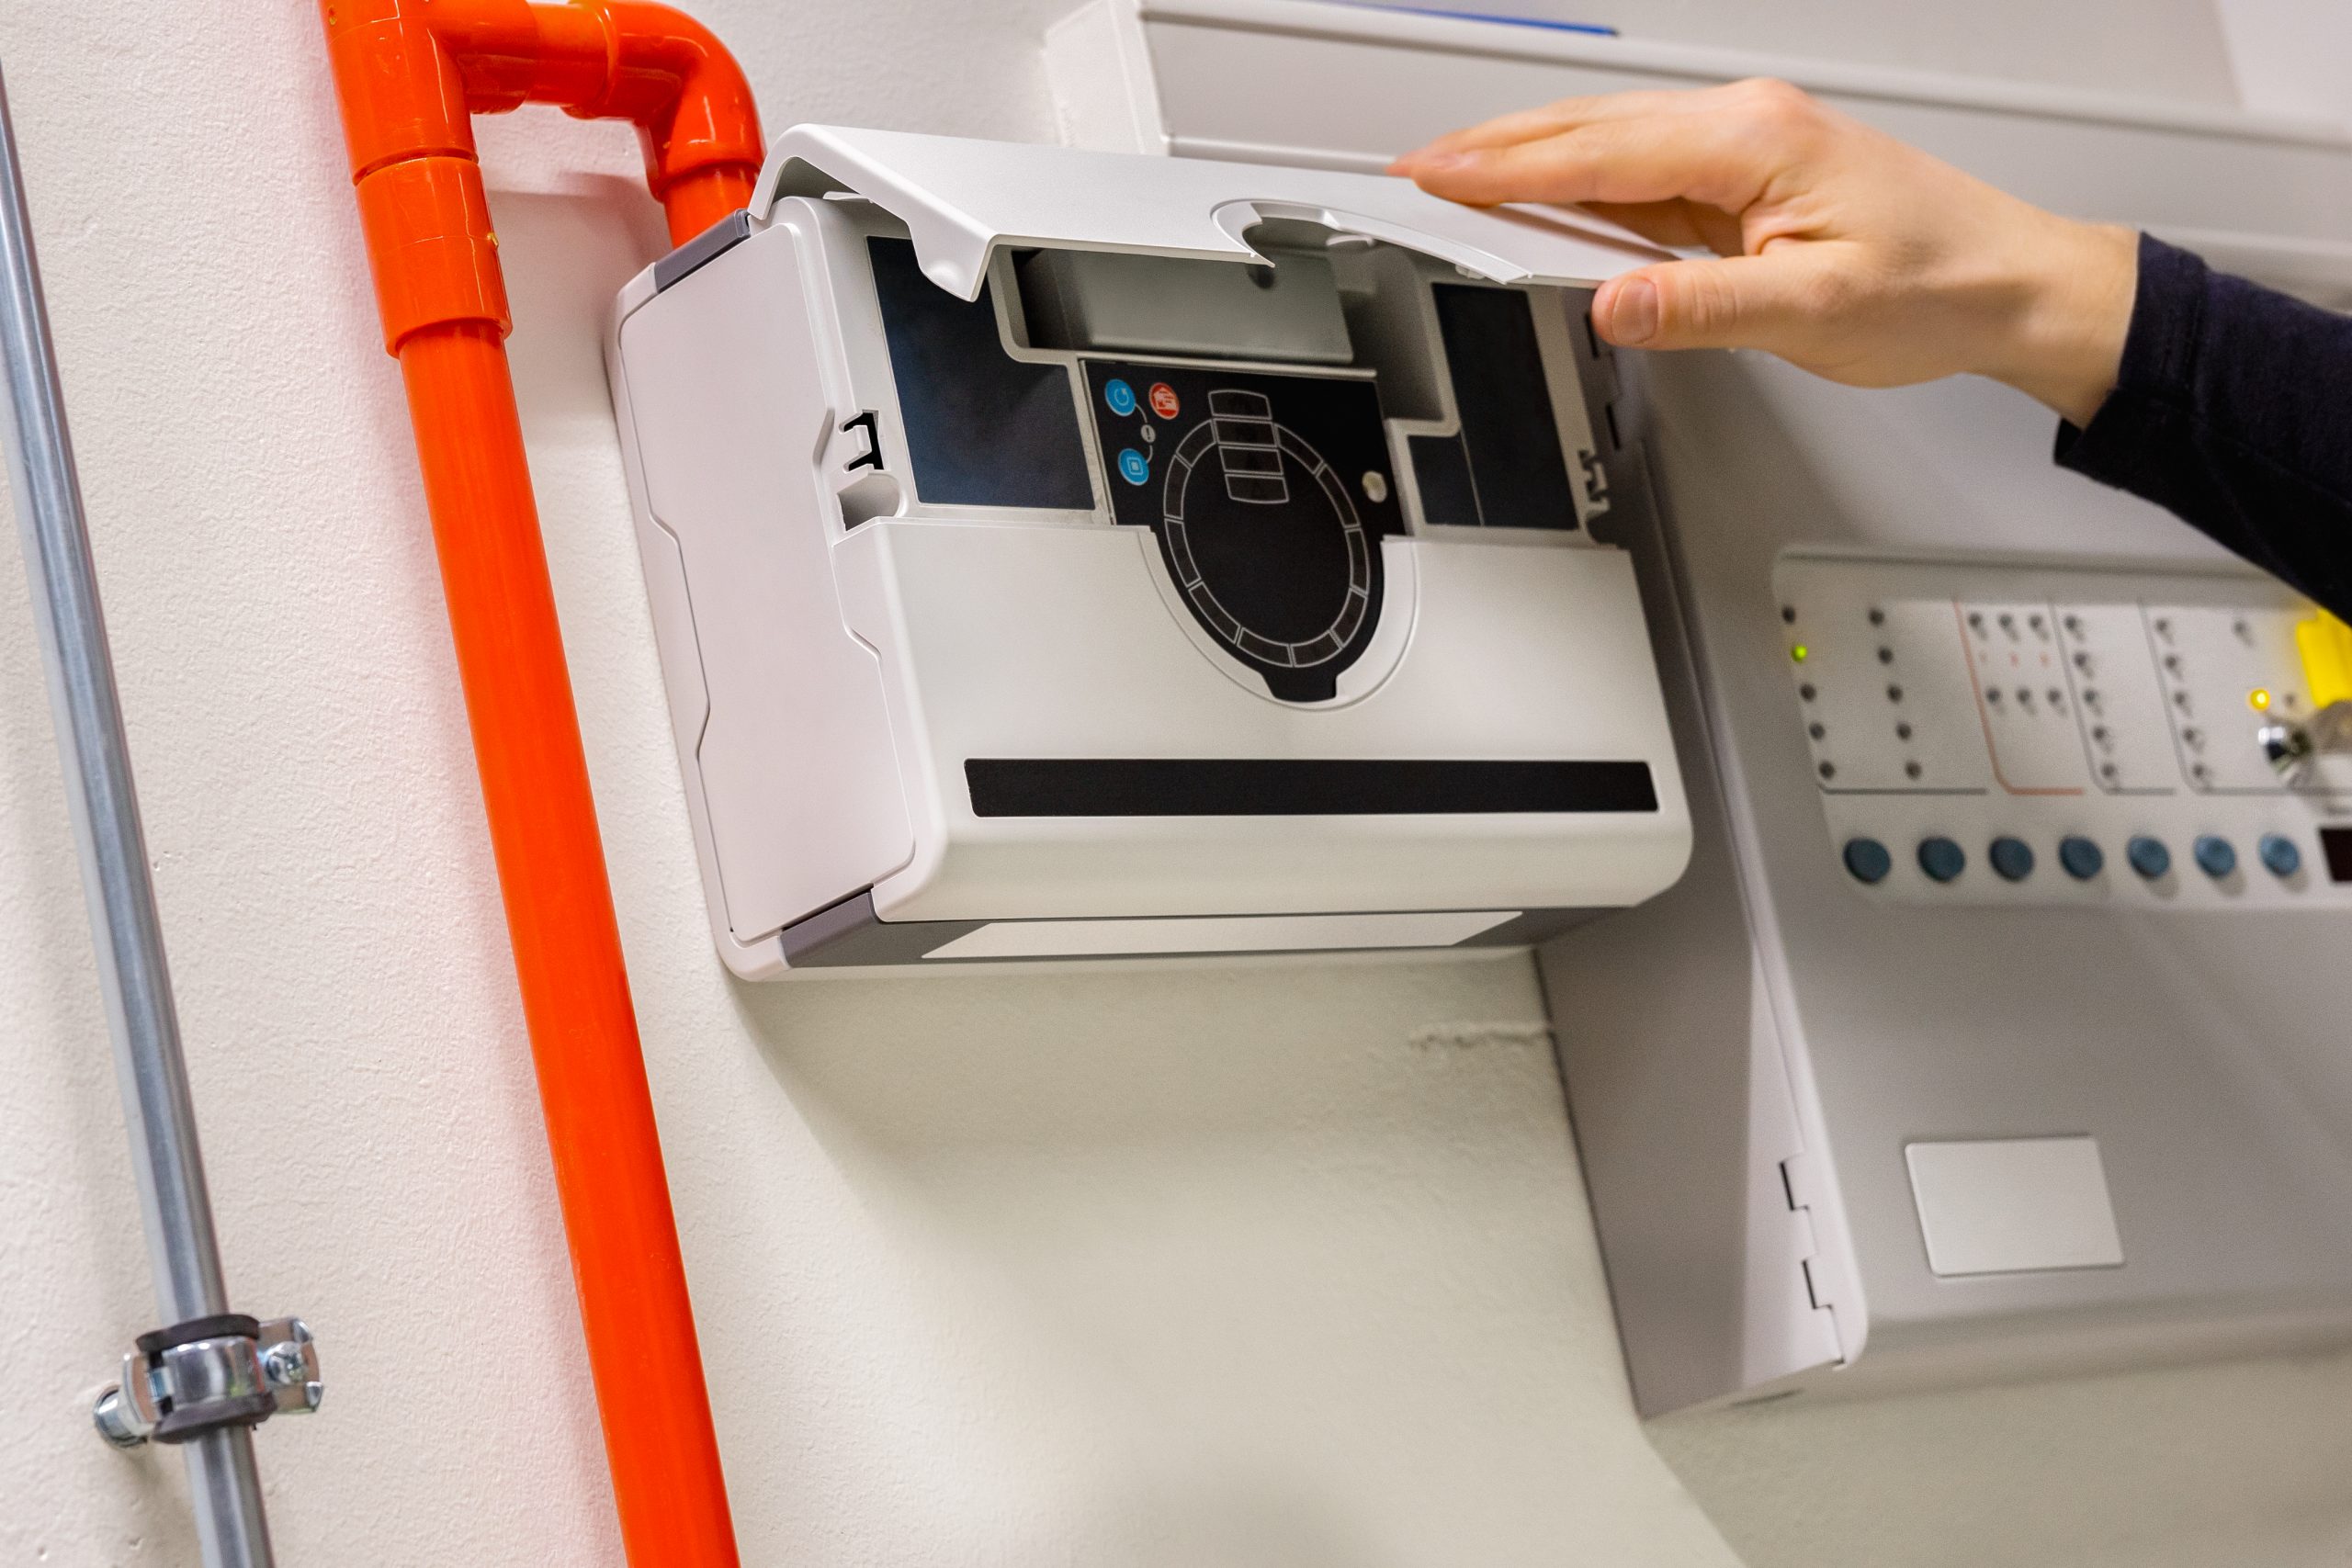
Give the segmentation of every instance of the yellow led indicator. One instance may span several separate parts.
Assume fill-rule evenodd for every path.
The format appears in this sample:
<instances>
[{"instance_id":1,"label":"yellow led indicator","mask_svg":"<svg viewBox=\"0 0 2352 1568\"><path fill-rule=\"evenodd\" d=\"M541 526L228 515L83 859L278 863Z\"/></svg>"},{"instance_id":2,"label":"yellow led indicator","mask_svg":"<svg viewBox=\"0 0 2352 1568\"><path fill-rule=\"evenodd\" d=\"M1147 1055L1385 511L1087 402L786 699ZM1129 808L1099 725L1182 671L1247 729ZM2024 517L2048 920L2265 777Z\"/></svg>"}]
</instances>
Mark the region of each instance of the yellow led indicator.
<instances>
[{"instance_id":1,"label":"yellow led indicator","mask_svg":"<svg viewBox=\"0 0 2352 1568\"><path fill-rule=\"evenodd\" d=\"M2267 711L2271 703L2271 694L2267 689L2256 688L2250 692L2248 700L2252 708L2258 712Z\"/></svg>"},{"instance_id":2,"label":"yellow led indicator","mask_svg":"<svg viewBox=\"0 0 2352 1568\"><path fill-rule=\"evenodd\" d=\"M1790 650L1792 660L1801 663L1806 660L1809 656L1809 648L1804 644L1796 644L1792 647Z\"/></svg>"}]
</instances>

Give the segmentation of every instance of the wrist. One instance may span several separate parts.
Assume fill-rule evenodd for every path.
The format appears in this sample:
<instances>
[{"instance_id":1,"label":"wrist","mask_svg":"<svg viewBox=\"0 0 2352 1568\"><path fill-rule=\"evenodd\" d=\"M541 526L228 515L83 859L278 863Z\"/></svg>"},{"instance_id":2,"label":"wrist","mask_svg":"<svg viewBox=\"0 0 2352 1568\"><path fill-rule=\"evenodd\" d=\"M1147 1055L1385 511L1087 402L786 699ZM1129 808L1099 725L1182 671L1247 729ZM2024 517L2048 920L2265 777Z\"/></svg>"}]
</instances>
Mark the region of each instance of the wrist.
<instances>
[{"instance_id":1,"label":"wrist","mask_svg":"<svg viewBox=\"0 0 2352 1568\"><path fill-rule=\"evenodd\" d=\"M2121 226L2084 223L2046 216L2049 228L2034 236L2024 267L2020 308L2001 355L1985 372L2028 394L2077 426L2087 425L2116 384L2136 295L2138 234Z\"/></svg>"}]
</instances>

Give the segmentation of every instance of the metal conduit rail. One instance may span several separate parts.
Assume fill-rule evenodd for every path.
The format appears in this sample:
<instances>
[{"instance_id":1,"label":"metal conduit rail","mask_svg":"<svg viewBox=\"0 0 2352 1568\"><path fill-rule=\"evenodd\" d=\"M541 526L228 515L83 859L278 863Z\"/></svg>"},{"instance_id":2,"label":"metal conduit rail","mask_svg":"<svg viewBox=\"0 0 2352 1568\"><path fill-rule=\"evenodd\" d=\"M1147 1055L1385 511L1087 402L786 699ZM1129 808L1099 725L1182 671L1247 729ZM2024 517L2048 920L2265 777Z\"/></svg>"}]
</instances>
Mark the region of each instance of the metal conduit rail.
<instances>
[{"instance_id":1,"label":"metal conduit rail","mask_svg":"<svg viewBox=\"0 0 2352 1568\"><path fill-rule=\"evenodd\" d=\"M307 1329L288 1318L266 1326L229 1310L134 784L4 85L0 85L0 368L5 368L6 462L28 572L107 1013L164 1329L142 1337L96 1412L100 1431L119 1447L153 1439L182 1445L206 1568L266 1568L273 1562L250 1427L276 1412L314 1408L322 1390Z\"/></svg>"}]
</instances>

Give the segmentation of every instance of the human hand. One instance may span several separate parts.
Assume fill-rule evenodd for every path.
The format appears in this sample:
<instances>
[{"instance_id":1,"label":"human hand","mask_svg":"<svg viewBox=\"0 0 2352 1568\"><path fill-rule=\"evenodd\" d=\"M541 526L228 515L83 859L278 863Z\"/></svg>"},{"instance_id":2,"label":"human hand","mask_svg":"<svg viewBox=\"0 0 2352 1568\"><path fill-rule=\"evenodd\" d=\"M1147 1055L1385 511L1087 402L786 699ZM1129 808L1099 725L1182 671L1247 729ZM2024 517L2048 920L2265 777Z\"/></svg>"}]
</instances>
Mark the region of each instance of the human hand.
<instances>
[{"instance_id":1,"label":"human hand","mask_svg":"<svg viewBox=\"0 0 2352 1568\"><path fill-rule=\"evenodd\" d=\"M1669 248L1709 248L1718 256L1649 265L1605 283L1591 308L1597 331L1611 344L1642 348L1754 347L1834 380L1860 386L1896 386L1972 372L2016 386L2077 424L2086 423L2114 386L2136 289L2137 236L2128 229L2072 221L2035 208L1829 107L1785 83L1759 79L1711 88L1573 98L1452 133L1391 165L1431 193L1475 205L1572 201Z\"/></svg>"}]
</instances>

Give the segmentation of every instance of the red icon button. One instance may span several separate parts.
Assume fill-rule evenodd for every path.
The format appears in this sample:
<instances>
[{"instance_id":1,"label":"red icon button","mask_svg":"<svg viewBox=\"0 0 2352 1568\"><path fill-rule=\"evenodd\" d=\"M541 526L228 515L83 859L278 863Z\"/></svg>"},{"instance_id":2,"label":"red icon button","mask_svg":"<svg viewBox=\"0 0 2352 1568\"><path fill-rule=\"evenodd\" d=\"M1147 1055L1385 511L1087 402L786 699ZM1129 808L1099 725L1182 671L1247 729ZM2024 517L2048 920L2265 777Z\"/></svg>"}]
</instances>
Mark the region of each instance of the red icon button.
<instances>
[{"instance_id":1,"label":"red icon button","mask_svg":"<svg viewBox=\"0 0 2352 1568\"><path fill-rule=\"evenodd\" d=\"M1163 419L1174 419L1180 411L1181 403L1177 394L1172 387L1164 382L1152 384L1148 395L1149 405L1155 414Z\"/></svg>"}]
</instances>

